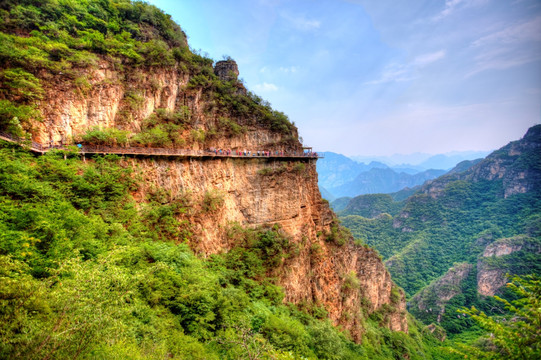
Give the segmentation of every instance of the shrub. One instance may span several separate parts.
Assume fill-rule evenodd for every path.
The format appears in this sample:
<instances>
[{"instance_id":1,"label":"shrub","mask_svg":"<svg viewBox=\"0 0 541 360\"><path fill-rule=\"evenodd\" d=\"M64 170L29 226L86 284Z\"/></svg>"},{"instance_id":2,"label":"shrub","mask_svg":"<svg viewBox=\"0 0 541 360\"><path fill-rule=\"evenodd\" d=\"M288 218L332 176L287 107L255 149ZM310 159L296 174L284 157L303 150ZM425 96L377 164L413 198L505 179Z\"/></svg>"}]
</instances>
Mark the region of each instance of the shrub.
<instances>
[{"instance_id":1,"label":"shrub","mask_svg":"<svg viewBox=\"0 0 541 360\"><path fill-rule=\"evenodd\" d=\"M306 165L304 163L300 162L299 162L295 164L293 168L293 171L300 173L303 173L306 169Z\"/></svg>"},{"instance_id":2,"label":"shrub","mask_svg":"<svg viewBox=\"0 0 541 360\"><path fill-rule=\"evenodd\" d=\"M282 234L277 224L270 230L264 231L259 233L254 247L259 250L260 256L268 267L275 267L281 263L282 259L288 257L288 252L291 246L289 239Z\"/></svg>"},{"instance_id":3,"label":"shrub","mask_svg":"<svg viewBox=\"0 0 541 360\"><path fill-rule=\"evenodd\" d=\"M214 190L207 191L204 196L202 206L202 210L204 213L213 212L223 205L224 201L224 197L222 193L218 190L216 189L212 189Z\"/></svg>"},{"instance_id":4,"label":"shrub","mask_svg":"<svg viewBox=\"0 0 541 360\"><path fill-rule=\"evenodd\" d=\"M348 239L352 237L351 232L346 228L340 225L338 221L336 220L331 224L330 233L327 233L326 240L326 241L334 243L337 245L342 246L346 243Z\"/></svg>"},{"instance_id":5,"label":"shrub","mask_svg":"<svg viewBox=\"0 0 541 360\"><path fill-rule=\"evenodd\" d=\"M266 168L259 169L257 172L258 175L265 176L272 175L273 173L273 169L268 167L264 167Z\"/></svg>"},{"instance_id":6,"label":"shrub","mask_svg":"<svg viewBox=\"0 0 541 360\"><path fill-rule=\"evenodd\" d=\"M269 339L270 343L277 347L277 348L291 351L308 356L312 355L312 354L307 345L309 339L309 335L301 323L288 317L282 317L274 315L270 315L261 328L261 331L264 336Z\"/></svg>"},{"instance_id":7,"label":"shrub","mask_svg":"<svg viewBox=\"0 0 541 360\"><path fill-rule=\"evenodd\" d=\"M16 68L14 69L7 69L0 72L0 81L2 85L1 92L13 98L18 98L20 101L27 102L43 98L43 90L41 86L40 80L33 75L20 68Z\"/></svg>"},{"instance_id":8,"label":"shrub","mask_svg":"<svg viewBox=\"0 0 541 360\"><path fill-rule=\"evenodd\" d=\"M173 143L167 131L166 132L162 126L157 126L143 131L135 135L132 140L132 143L151 147L170 147Z\"/></svg>"},{"instance_id":9,"label":"shrub","mask_svg":"<svg viewBox=\"0 0 541 360\"><path fill-rule=\"evenodd\" d=\"M192 139L194 142L203 143L205 142L206 136L205 131L202 129L197 129L199 130L193 129L191 131L191 135Z\"/></svg>"},{"instance_id":10,"label":"shrub","mask_svg":"<svg viewBox=\"0 0 541 360\"><path fill-rule=\"evenodd\" d=\"M125 93L124 98L128 106L131 110L137 110L141 108L144 102L144 98L139 91L129 91Z\"/></svg>"},{"instance_id":11,"label":"shrub","mask_svg":"<svg viewBox=\"0 0 541 360\"><path fill-rule=\"evenodd\" d=\"M220 130L222 130L225 134L230 135L238 135L242 133L246 132L246 128L240 125L228 118L222 117L220 117L218 123L219 121Z\"/></svg>"},{"instance_id":12,"label":"shrub","mask_svg":"<svg viewBox=\"0 0 541 360\"><path fill-rule=\"evenodd\" d=\"M129 132L121 130L114 128L107 128L101 129L98 127L93 127L86 132L82 137L82 142L88 144L97 145L118 146L116 145L124 146L128 144Z\"/></svg>"},{"instance_id":13,"label":"shrub","mask_svg":"<svg viewBox=\"0 0 541 360\"><path fill-rule=\"evenodd\" d=\"M0 100L0 130L19 136L23 136L25 131L29 126L31 120L41 120L40 112L33 105L18 105L8 100Z\"/></svg>"},{"instance_id":14,"label":"shrub","mask_svg":"<svg viewBox=\"0 0 541 360\"><path fill-rule=\"evenodd\" d=\"M344 277L344 281L342 287L343 291L351 291L358 290L360 287L360 282L358 278L356 273L353 271L349 271Z\"/></svg>"}]
</instances>

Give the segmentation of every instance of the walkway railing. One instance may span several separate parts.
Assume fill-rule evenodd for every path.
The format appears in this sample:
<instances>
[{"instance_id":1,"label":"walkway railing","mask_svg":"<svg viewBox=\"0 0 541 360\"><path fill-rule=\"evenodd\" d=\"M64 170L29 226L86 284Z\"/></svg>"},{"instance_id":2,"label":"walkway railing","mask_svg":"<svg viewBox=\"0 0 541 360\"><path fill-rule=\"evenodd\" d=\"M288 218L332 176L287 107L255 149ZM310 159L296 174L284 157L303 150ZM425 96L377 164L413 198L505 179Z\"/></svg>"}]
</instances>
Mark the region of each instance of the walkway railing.
<instances>
[{"instance_id":1,"label":"walkway railing","mask_svg":"<svg viewBox=\"0 0 541 360\"><path fill-rule=\"evenodd\" d=\"M216 157L247 158L291 158L295 159L320 158L324 157L315 152L298 152L270 151L256 151L216 149L210 150L197 150L187 149L165 148L127 147L117 147L101 145L77 145L81 153L86 154L108 154L131 155L165 156L184 157L207 157L211 158ZM42 154L52 149L68 150L63 146L54 146L46 147L39 143L33 142L27 142L31 150ZM8 133L0 132L0 138L11 142L24 144L25 140Z\"/></svg>"},{"instance_id":2,"label":"walkway railing","mask_svg":"<svg viewBox=\"0 0 541 360\"><path fill-rule=\"evenodd\" d=\"M0 131L0 139L15 143L28 143L29 146L31 150L42 153L46 151L46 149L42 144L32 141L27 140L5 132Z\"/></svg>"}]
</instances>

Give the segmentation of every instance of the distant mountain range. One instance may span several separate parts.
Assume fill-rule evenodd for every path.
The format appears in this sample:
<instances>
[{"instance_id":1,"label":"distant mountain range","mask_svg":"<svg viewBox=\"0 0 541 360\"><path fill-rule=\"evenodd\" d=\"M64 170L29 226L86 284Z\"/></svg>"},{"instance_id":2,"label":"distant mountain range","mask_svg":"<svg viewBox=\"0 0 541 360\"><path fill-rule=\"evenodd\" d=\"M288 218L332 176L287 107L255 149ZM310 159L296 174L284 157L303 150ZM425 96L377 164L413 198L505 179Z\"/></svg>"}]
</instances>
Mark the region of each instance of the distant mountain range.
<instances>
[{"instance_id":1,"label":"distant mountain range","mask_svg":"<svg viewBox=\"0 0 541 360\"><path fill-rule=\"evenodd\" d=\"M490 151L456 151L448 153L440 154L414 153L412 154L396 154L389 156L350 156L351 159L358 162L368 162L375 161L383 163L393 168L406 166L415 168L421 171L429 169L448 169L452 168L458 163L464 160L468 160L485 157L492 152Z\"/></svg>"},{"instance_id":2,"label":"distant mountain range","mask_svg":"<svg viewBox=\"0 0 541 360\"><path fill-rule=\"evenodd\" d=\"M444 174L459 163L465 161L469 161L477 156L484 157L488 152L466 152L434 155L422 154L412 154L410 160L422 161L415 164L388 165L393 159L397 161L399 154L392 157L380 157L375 159L355 157L367 161L367 163L358 162L341 154L326 151L325 158L318 161L317 166L320 190L324 198L331 201L341 197L353 197L364 194L383 193L391 193L421 185L428 180L434 179ZM404 155L401 159L408 159ZM472 165L466 163L462 166Z\"/></svg>"},{"instance_id":3,"label":"distant mountain range","mask_svg":"<svg viewBox=\"0 0 541 360\"><path fill-rule=\"evenodd\" d=\"M424 183L425 181L433 179L445 174L446 170L427 170L413 175L402 172L399 173L390 168L380 169L382 168L373 168L368 171L361 172L354 180L337 187L329 188L328 191L335 196L339 197L348 196L352 197L363 194L390 193L398 191L405 188L410 188Z\"/></svg>"}]
</instances>

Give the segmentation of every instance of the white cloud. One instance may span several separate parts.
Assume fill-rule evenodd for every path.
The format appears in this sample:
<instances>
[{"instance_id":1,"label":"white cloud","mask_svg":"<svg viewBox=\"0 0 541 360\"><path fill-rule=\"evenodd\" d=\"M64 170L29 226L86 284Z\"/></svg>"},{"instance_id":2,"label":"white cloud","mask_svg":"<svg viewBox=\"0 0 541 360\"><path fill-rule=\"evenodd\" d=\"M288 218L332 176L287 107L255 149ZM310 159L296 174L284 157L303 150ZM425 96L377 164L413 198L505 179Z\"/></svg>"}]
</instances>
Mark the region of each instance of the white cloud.
<instances>
[{"instance_id":1,"label":"white cloud","mask_svg":"<svg viewBox=\"0 0 541 360\"><path fill-rule=\"evenodd\" d=\"M522 23L509 26L504 29L478 39L472 43L473 47L495 44L512 44L531 41L533 42L537 42L541 41L541 16L538 16L530 20Z\"/></svg>"},{"instance_id":2,"label":"white cloud","mask_svg":"<svg viewBox=\"0 0 541 360\"><path fill-rule=\"evenodd\" d=\"M464 1L462 0L446 0L445 5L445 9L441 12L435 17L435 20L439 20L444 18L452 14L455 10L458 5Z\"/></svg>"},{"instance_id":3,"label":"white cloud","mask_svg":"<svg viewBox=\"0 0 541 360\"><path fill-rule=\"evenodd\" d=\"M503 29L482 37L472 42L470 47L479 53L475 56L476 66L466 77L470 77L485 70L502 70L536 61L541 60L541 53L540 49L541 37L541 15L524 22L508 26Z\"/></svg>"},{"instance_id":4,"label":"white cloud","mask_svg":"<svg viewBox=\"0 0 541 360\"><path fill-rule=\"evenodd\" d=\"M410 81L418 77L415 73L422 68L430 64L442 59L446 56L446 50L439 50L439 51L431 53L422 54L416 57L411 63L401 64L394 63L387 66L384 70L380 78L376 80L365 83L367 84L377 84L395 82L399 82Z\"/></svg>"},{"instance_id":5,"label":"white cloud","mask_svg":"<svg viewBox=\"0 0 541 360\"><path fill-rule=\"evenodd\" d=\"M483 5L490 0L445 0L445 8L438 14L431 19L434 21L439 21L451 15L457 11L463 9L471 7Z\"/></svg>"},{"instance_id":6,"label":"white cloud","mask_svg":"<svg viewBox=\"0 0 541 360\"><path fill-rule=\"evenodd\" d=\"M298 71L298 67L294 66L289 66L291 67L280 67L279 70L280 72L287 73L296 73Z\"/></svg>"},{"instance_id":7,"label":"white cloud","mask_svg":"<svg viewBox=\"0 0 541 360\"><path fill-rule=\"evenodd\" d=\"M285 13L281 13L281 17L286 20L295 27L300 30L305 31L311 31L320 28L321 22L317 20L313 19L309 19L301 15L294 16L283 12Z\"/></svg>"},{"instance_id":8,"label":"white cloud","mask_svg":"<svg viewBox=\"0 0 541 360\"><path fill-rule=\"evenodd\" d=\"M401 82L413 80L415 77L411 73L411 71L408 65L394 63L387 66L385 68L379 79L367 82L364 84L372 85L395 82Z\"/></svg>"},{"instance_id":9,"label":"white cloud","mask_svg":"<svg viewBox=\"0 0 541 360\"><path fill-rule=\"evenodd\" d=\"M278 88L275 84L263 82L262 84L258 84L254 86L254 89L257 91L266 92L270 92L277 91L278 89Z\"/></svg>"},{"instance_id":10,"label":"white cloud","mask_svg":"<svg viewBox=\"0 0 541 360\"><path fill-rule=\"evenodd\" d=\"M423 67L439 60L445 58L446 54L445 50L441 50L436 52L424 54L418 56L414 59L413 64L420 67Z\"/></svg>"}]
</instances>

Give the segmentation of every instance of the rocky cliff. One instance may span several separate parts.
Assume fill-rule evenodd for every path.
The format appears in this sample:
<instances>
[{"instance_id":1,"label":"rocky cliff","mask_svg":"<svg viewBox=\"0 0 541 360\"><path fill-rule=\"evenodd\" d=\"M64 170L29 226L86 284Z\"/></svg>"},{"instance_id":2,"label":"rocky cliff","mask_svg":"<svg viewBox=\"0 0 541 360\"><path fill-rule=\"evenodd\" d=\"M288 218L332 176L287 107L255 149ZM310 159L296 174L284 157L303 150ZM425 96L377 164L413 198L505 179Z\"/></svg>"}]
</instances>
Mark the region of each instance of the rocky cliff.
<instances>
[{"instance_id":1,"label":"rocky cliff","mask_svg":"<svg viewBox=\"0 0 541 360\"><path fill-rule=\"evenodd\" d=\"M183 241L187 241L202 257L226 251L237 245L228 230L236 224L246 227L271 226L278 224L292 244L292 251L272 272L285 291L285 302L324 306L334 324L347 328L355 340L360 341L363 330L363 317L376 311L383 313L383 325L398 331L407 331L404 295L393 283L379 256L373 250L354 244L352 237L339 226L335 216L320 196L314 159L210 158L172 158L148 156L123 158L124 164L133 168L144 184L132 194L143 204L151 194L160 193L164 204L181 199L190 205L191 211L177 215L185 224ZM93 130L101 135L111 128L132 141L143 132L152 139L147 144L140 140L132 146L176 146L188 149L214 149L283 152L299 154L303 151L295 128L284 115L271 109L261 98L246 92L243 85L237 81L236 65L225 64L226 78L217 77L211 67L212 61L186 52L184 47L184 53L169 64L135 66L129 62L98 54L92 56L91 65L70 66L69 71L41 67L33 72L41 93L33 103L42 120L32 119L25 126L34 141L47 145L64 145L77 142L103 141L87 134ZM127 146L118 136L102 140L113 146ZM18 98L9 94L6 99L15 103ZM190 61L182 60L182 56L189 57Z\"/></svg>"},{"instance_id":2,"label":"rocky cliff","mask_svg":"<svg viewBox=\"0 0 541 360\"><path fill-rule=\"evenodd\" d=\"M461 284L468 276L473 269L473 265L465 263L461 263L456 265L452 268L443 276L426 287L411 299L410 306L416 308L414 310L437 315L436 321L440 324L442 316L446 311L446 304L451 299L462 292Z\"/></svg>"},{"instance_id":3,"label":"rocky cliff","mask_svg":"<svg viewBox=\"0 0 541 360\"><path fill-rule=\"evenodd\" d=\"M509 280L507 275L518 272L513 268L520 265L520 272L529 272L525 268L523 264L518 264L517 257L512 255L518 255L518 258L524 258L529 255L541 254L541 245L539 241L524 235L508 238L500 239L487 246L477 262L477 290L480 295L489 296L493 296L501 290Z\"/></svg>"}]
</instances>

